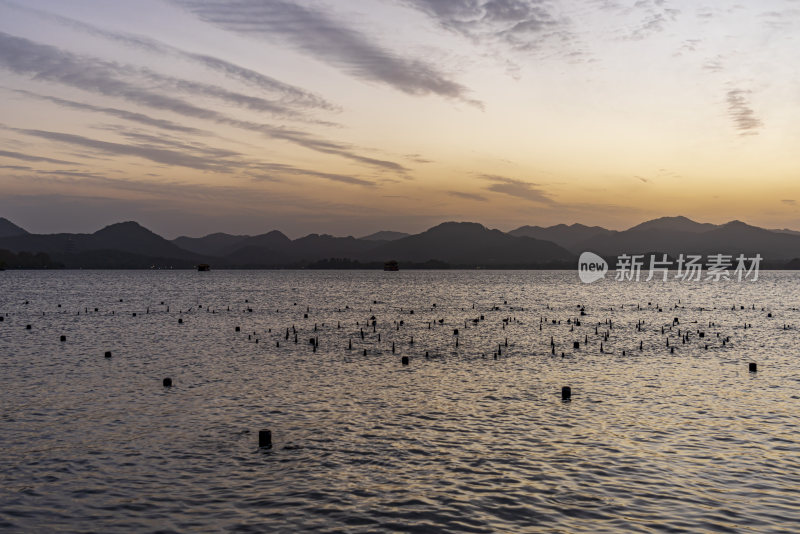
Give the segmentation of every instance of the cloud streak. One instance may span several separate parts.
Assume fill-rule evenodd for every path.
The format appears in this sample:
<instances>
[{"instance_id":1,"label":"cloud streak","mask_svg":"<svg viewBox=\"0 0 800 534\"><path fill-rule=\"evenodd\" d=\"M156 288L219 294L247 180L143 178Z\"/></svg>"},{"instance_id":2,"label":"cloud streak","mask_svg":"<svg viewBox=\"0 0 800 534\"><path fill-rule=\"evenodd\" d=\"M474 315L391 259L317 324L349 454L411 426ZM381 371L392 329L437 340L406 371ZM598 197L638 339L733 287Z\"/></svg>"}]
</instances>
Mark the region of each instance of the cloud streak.
<instances>
[{"instance_id":1,"label":"cloud streak","mask_svg":"<svg viewBox=\"0 0 800 534\"><path fill-rule=\"evenodd\" d=\"M293 3L276 0L233 0L224 2L213 0L177 0L180 4L204 21L237 33L270 38L279 38L298 49L338 68L357 78L385 84L410 95L427 95L431 94L479 105L480 103L467 97L468 90L462 85L452 80L433 65L422 60L403 57L384 48L365 35L323 12Z\"/></svg>"},{"instance_id":2,"label":"cloud streak","mask_svg":"<svg viewBox=\"0 0 800 534\"><path fill-rule=\"evenodd\" d=\"M728 112L734 124L734 128L739 131L740 135L757 135L759 129L762 125L762 121L757 117L749 101L750 91L739 89L733 89L727 92L726 97Z\"/></svg>"},{"instance_id":3,"label":"cloud streak","mask_svg":"<svg viewBox=\"0 0 800 534\"><path fill-rule=\"evenodd\" d=\"M217 57L187 51L152 38L135 34L109 31L90 24L60 15L24 6L5 0L0 0L0 4L5 5L24 12L31 13L43 19L52 21L79 31L149 53L161 56L167 55L199 64L208 69L225 75L230 78L247 84L268 93L282 95L284 103L305 107L325 109L331 111L339 109L318 95L261 73Z\"/></svg>"},{"instance_id":4,"label":"cloud streak","mask_svg":"<svg viewBox=\"0 0 800 534\"><path fill-rule=\"evenodd\" d=\"M50 158L30 155L22 153L10 151L0 150L0 157L3 157L21 160L31 162L35 162L72 165L79 165L72 162Z\"/></svg>"},{"instance_id":5,"label":"cloud streak","mask_svg":"<svg viewBox=\"0 0 800 534\"><path fill-rule=\"evenodd\" d=\"M284 176L302 176L322 179L345 184L371 187L378 184L373 181L346 175L304 169L284 164L249 160L234 152L194 145L190 145L136 133L128 132L122 134L132 141L136 140L145 142L127 144L105 141L67 133L27 129L8 128L10 130L22 134L59 143L75 146L109 155L135 157L161 164L222 173L243 172L258 181L268 180L279 181ZM69 175L86 177L93 173L82 173L66 170L38 171L40 174ZM165 145L175 149L163 148ZM58 160L47 160L53 162Z\"/></svg>"},{"instance_id":6,"label":"cloud streak","mask_svg":"<svg viewBox=\"0 0 800 534\"><path fill-rule=\"evenodd\" d=\"M500 193L519 198L536 203L550 205L556 204L539 186L539 184L495 175L483 175L479 178L492 182L486 189L492 192Z\"/></svg>"},{"instance_id":7,"label":"cloud streak","mask_svg":"<svg viewBox=\"0 0 800 534\"><path fill-rule=\"evenodd\" d=\"M194 97L211 98L246 109L294 118L303 118L298 112L280 103L227 90L220 87L164 75L143 67L137 67L85 56L79 56L48 45L39 44L29 40L0 32L0 65L20 74L32 74L35 78L76 86L90 90L94 87L112 95L135 99L141 104L169 106L179 113L188 111L192 108L200 109L174 98L160 95L137 85L146 82L155 87L189 94ZM131 79L137 80L137 84L129 83Z\"/></svg>"},{"instance_id":8,"label":"cloud streak","mask_svg":"<svg viewBox=\"0 0 800 534\"><path fill-rule=\"evenodd\" d=\"M562 26L563 22L553 11L551 3L540 0L406 0L407 4L423 12L436 21L440 26L475 40L486 38L498 39L518 48L531 48L545 34Z\"/></svg>"},{"instance_id":9,"label":"cloud streak","mask_svg":"<svg viewBox=\"0 0 800 534\"><path fill-rule=\"evenodd\" d=\"M448 191L447 193L451 196L474 201L486 202L487 198L481 195L471 193L467 193L458 191Z\"/></svg>"},{"instance_id":10,"label":"cloud streak","mask_svg":"<svg viewBox=\"0 0 800 534\"><path fill-rule=\"evenodd\" d=\"M23 129L11 128L12 131L26 135L55 142L83 147L106 154L121 156L132 156L148 160L156 163L202 170L230 172L230 163L212 156L205 157L191 154L181 151L177 151L148 146L118 143L93 139L78 135L65 133L30 129Z\"/></svg>"},{"instance_id":11,"label":"cloud streak","mask_svg":"<svg viewBox=\"0 0 800 534\"><path fill-rule=\"evenodd\" d=\"M144 114L115 108L103 107L51 96L39 94L23 90L9 89L13 92L29 98L53 103L63 107L83 111L104 114L128 121L168 131L176 132L195 135L210 135L209 133L199 129L186 126L167 120L154 118Z\"/></svg>"},{"instance_id":12,"label":"cloud streak","mask_svg":"<svg viewBox=\"0 0 800 534\"><path fill-rule=\"evenodd\" d=\"M179 98L165 95L139 86L123 78L128 75L140 73L136 68L85 56L79 56L63 50L0 32L0 67L20 75L26 75L38 80L58 83L105 96L120 98L132 103L155 109L168 111L184 116L213 122L260 133L268 137L293 143L311 150L342 157L388 171L404 173L407 169L398 163L359 155L349 146L342 143L324 140L298 130L235 119L211 109L193 104ZM148 77L155 80L158 75L151 72ZM161 77L169 86L170 77Z\"/></svg>"}]
</instances>

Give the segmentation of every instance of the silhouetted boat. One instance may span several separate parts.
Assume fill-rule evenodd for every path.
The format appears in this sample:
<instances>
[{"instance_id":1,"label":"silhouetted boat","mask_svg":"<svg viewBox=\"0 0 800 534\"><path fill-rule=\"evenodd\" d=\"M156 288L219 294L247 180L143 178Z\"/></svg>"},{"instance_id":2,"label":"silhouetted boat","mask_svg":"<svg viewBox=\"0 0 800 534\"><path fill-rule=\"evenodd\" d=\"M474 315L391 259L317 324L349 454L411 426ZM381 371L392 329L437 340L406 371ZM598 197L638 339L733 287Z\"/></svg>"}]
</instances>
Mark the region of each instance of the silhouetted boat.
<instances>
[{"instance_id":1,"label":"silhouetted boat","mask_svg":"<svg viewBox=\"0 0 800 534\"><path fill-rule=\"evenodd\" d=\"M209 271L210 271L210 265L208 264L200 264L197 266L197 270L202 272Z\"/></svg>"},{"instance_id":2,"label":"silhouetted boat","mask_svg":"<svg viewBox=\"0 0 800 534\"><path fill-rule=\"evenodd\" d=\"M397 261L393 260L385 262L384 267L384 271L399 271L399 266Z\"/></svg>"}]
</instances>

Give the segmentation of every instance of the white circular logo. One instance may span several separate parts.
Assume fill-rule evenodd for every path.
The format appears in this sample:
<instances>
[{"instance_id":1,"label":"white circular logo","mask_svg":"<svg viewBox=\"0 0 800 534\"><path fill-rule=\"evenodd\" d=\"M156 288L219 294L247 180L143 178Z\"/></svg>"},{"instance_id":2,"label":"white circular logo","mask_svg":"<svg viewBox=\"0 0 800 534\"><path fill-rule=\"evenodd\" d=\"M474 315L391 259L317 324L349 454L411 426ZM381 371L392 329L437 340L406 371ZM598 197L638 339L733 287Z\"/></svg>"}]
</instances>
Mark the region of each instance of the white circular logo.
<instances>
[{"instance_id":1,"label":"white circular logo","mask_svg":"<svg viewBox=\"0 0 800 534\"><path fill-rule=\"evenodd\" d=\"M578 272L580 280L585 283L592 283L604 277L608 270L608 264L603 258L596 254L588 251L582 253L579 258L578 265Z\"/></svg>"}]
</instances>

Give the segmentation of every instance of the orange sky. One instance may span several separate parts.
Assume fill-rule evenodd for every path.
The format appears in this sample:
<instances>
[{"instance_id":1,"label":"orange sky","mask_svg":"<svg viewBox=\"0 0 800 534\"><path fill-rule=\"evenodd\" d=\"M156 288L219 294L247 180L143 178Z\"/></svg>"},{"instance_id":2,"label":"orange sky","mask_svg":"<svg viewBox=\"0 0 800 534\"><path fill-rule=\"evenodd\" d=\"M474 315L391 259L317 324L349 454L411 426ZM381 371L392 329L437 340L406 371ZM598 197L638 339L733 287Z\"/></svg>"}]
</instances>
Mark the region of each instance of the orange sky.
<instances>
[{"instance_id":1,"label":"orange sky","mask_svg":"<svg viewBox=\"0 0 800 534\"><path fill-rule=\"evenodd\" d=\"M381 229L418 231L445 220L470 220L506 230L525 224L585 223L621 229L654 217L679 214L716 224L737 218L759 226L800 229L800 119L799 4L790 0L753 3L595 0L548 2L532 0L377 0L343 3L260 0L146 0L137 2L0 0L0 214L34 232L91 231L111 222L133 219L168 237L221 231L254 234L278 228L293 237L311 232L362 235Z\"/></svg>"}]
</instances>

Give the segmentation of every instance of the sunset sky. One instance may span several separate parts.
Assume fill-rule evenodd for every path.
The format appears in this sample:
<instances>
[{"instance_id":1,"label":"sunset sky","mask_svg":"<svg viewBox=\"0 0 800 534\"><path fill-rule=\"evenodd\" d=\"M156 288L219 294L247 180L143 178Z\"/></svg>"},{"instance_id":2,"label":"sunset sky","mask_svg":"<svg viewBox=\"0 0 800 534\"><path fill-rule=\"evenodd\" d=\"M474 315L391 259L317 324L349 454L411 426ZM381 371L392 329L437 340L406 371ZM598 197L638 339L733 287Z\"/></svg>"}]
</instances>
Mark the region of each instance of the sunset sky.
<instances>
[{"instance_id":1,"label":"sunset sky","mask_svg":"<svg viewBox=\"0 0 800 534\"><path fill-rule=\"evenodd\" d=\"M378 230L419 231L446 220L476 221L505 231L519 226L578 222L622 229L654 217L677 214L716 224L737 218L763 227L800 229L800 1L538 0L367 0L363 1L193 0L0 0L0 215L36 233L93 231L109 223L133 219L166 237L199 236L214 231L256 234L277 228L293 238L312 232L361 236Z\"/></svg>"}]
</instances>

